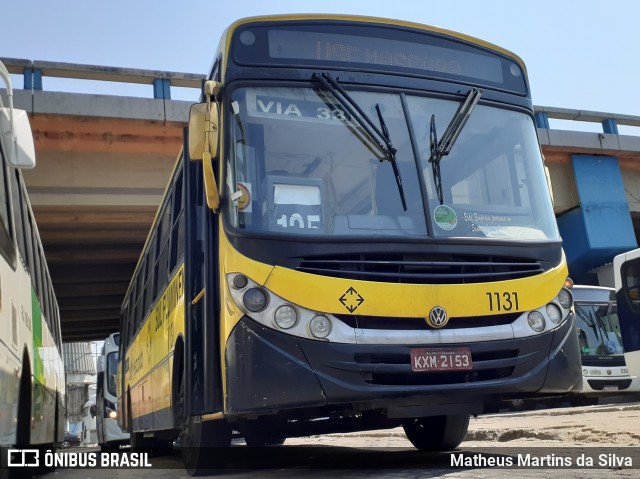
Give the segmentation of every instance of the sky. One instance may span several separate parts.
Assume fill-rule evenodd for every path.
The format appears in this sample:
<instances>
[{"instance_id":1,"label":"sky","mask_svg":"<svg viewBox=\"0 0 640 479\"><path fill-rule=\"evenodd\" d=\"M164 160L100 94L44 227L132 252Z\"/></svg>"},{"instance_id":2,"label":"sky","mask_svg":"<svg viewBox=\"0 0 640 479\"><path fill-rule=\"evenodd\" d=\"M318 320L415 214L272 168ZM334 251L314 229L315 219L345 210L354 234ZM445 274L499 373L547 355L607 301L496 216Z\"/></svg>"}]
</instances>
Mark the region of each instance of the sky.
<instances>
[{"instance_id":1,"label":"sky","mask_svg":"<svg viewBox=\"0 0 640 479\"><path fill-rule=\"evenodd\" d=\"M467 34L494 43L519 55L527 65L534 105L634 115L640 116L640 27L640 2L633 0L598 1L594 0L394 0L268 0L173 0L3 0L0 9L0 57L40 60L206 74L223 30L236 19L249 16L282 13L344 13L394 18L433 25ZM44 78L44 89L56 90L55 79ZM15 86L20 88L22 83L14 80Z\"/></svg>"}]
</instances>

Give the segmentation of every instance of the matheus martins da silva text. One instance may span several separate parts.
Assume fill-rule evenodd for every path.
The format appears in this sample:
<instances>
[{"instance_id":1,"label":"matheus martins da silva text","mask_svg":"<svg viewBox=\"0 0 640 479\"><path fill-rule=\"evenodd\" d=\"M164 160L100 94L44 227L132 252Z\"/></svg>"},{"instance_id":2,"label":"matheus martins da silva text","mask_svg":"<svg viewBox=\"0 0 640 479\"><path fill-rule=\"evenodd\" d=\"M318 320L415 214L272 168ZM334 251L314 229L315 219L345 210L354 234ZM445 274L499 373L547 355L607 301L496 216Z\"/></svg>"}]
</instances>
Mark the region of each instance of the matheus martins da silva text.
<instances>
[{"instance_id":1,"label":"matheus martins da silva text","mask_svg":"<svg viewBox=\"0 0 640 479\"><path fill-rule=\"evenodd\" d=\"M479 453L474 454L452 453L450 463L451 467L633 467L633 461L631 457L623 456L613 453L605 453L594 456L583 454L578 454L573 457L558 455L553 453L544 455L521 454L513 455L487 455Z\"/></svg>"}]
</instances>

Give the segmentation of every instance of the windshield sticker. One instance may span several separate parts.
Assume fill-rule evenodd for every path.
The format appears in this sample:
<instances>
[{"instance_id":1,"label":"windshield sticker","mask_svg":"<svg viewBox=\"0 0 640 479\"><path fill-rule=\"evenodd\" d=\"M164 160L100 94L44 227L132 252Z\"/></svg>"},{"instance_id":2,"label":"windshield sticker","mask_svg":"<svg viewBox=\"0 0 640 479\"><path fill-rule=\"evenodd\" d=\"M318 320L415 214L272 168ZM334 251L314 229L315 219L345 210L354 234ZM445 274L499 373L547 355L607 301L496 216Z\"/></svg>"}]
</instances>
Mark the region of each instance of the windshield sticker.
<instances>
[{"instance_id":1,"label":"windshield sticker","mask_svg":"<svg viewBox=\"0 0 640 479\"><path fill-rule=\"evenodd\" d=\"M440 205L434 209L433 216L434 214L434 220L437 225L444 230L451 230L455 228L458 223L458 219L455 211L451 208L445 205Z\"/></svg>"},{"instance_id":2,"label":"windshield sticker","mask_svg":"<svg viewBox=\"0 0 640 479\"><path fill-rule=\"evenodd\" d=\"M291 99L256 95L253 99L249 98L249 116L254 117L265 117L283 119L312 119L315 121L322 120L333 123L338 122L351 123L351 115L341 106L332 102L322 102L305 99Z\"/></svg>"},{"instance_id":3,"label":"windshield sticker","mask_svg":"<svg viewBox=\"0 0 640 479\"><path fill-rule=\"evenodd\" d=\"M251 202L251 183L246 183L238 182L237 185L238 191L235 193L241 193L237 198L237 206L239 211L243 211L247 213L252 213Z\"/></svg>"},{"instance_id":4,"label":"windshield sticker","mask_svg":"<svg viewBox=\"0 0 640 479\"><path fill-rule=\"evenodd\" d=\"M507 216L495 215L484 214L474 213L468 213L464 212L464 218L465 222L484 223L512 223L512 218Z\"/></svg>"}]
</instances>

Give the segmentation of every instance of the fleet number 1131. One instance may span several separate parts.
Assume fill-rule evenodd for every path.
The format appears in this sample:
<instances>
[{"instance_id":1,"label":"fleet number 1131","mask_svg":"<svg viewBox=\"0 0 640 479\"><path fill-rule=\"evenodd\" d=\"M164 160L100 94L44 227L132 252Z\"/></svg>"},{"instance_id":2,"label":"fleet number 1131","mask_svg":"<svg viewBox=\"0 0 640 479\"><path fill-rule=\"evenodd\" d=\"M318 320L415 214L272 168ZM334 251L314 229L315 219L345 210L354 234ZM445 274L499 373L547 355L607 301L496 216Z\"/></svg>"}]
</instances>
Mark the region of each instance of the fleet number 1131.
<instances>
[{"instance_id":1,"label":"fleet number 1131","mask_svg":"<svg viewBox=\"0 0 640 479\"><path fill-rule=\"evenodd\" d=\"M518 298L518 292L485 292L488 298L490 311L510 311L519 309Z\"/></svg>"}]
</instances>

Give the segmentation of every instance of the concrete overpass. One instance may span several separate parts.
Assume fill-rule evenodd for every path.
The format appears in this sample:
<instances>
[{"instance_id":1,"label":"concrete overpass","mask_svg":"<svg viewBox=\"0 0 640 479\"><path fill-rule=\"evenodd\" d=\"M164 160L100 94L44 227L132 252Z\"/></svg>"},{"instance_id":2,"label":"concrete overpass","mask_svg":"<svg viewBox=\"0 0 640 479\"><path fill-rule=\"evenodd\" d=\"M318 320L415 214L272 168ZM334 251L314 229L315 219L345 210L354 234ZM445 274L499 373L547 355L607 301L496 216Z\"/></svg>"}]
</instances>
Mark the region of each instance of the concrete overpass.
<instances>
[{"instance_id":1,"label":"concrete overpass","mask_svg":"<svg viewBox=\"0 0 640 479\"><path fill-rule=\"evenodd\" d=\"M119 308L182 143L182 129L186 124L190 102L170 99L171 87L191 88L194 100L198 98L203 75L9 59L2 59L10 72L24 77L24 89L14 80L14 99L16 107L29 111L37 152L37 168L23 172L43 243L61 312L63 340L102 339L119 328ZM147 98L45 91L42 84L49 78L94 80L96 90L115 87L110 82L147 85L149 92Z\"/></svg>"},{"instance_id":2,"label":"concrete overpass","mask_svg":"<svg viewBox=\"0 0 640 479\"><path fill-rule=\"evenodd\" d=\"M193 100L197 98L203 75L2 58L10 72L24 77L24 89L14 80L15 105L30 112L39 164L25 176L61 310L63 337L65 341L103 338L118 328L120 305L182 142L181 136L191 102L171 99L171 93L178 87L193 89ZM556 212L564 239L572 249L566 253L585 281L594 281L593 271L608 262L616 251L633 247L640 234L640 135L620 135L617 126L640 126L640 116L634 116L543 107L535 107L538 132L551 174ZM46 78L57 78L147 85L149 94L146 98L48 91L43 88ZM608 195L613 189L623 196L613 206L590 193L591 188L585 187L603 160L607 174L600 190ZM602 132L592 133L549 128L549 118L601 124ZM626 227L626 234L612 242L577 244L597 230ZM615 222L603 227L608 218Z\"/></svg>"}]
</instances>

